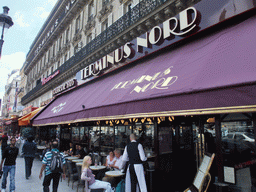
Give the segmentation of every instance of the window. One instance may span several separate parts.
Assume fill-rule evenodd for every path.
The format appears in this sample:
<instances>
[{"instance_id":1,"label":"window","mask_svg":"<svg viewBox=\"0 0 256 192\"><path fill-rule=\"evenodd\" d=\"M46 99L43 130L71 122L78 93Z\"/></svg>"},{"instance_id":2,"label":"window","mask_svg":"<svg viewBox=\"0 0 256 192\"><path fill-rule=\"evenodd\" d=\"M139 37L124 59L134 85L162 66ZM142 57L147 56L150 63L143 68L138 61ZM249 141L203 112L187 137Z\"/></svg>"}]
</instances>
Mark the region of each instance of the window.
<instances>
[{"instance_id":1,"label":"window","mask_svg":"<svg viewBox=\"0 0 256 192\"><path fill-rule=\"evenodd\" d=\"M61 50L62 42L62 35L59 40L59 50Z\"/></svg>"},{"instance_id":2,"label":"window","mask_svg":"<svg viewBox=\"0 0 256 192\"><path fill-rule=\"evenodd\" d=\"M131 2L129 2L125 4L124 11L125 13L130 12L133 6L133 3Z\"/></svg>"},{"instance_id":3,"label":"window","mask_svg":"<svg viewBox=\"0 0 256 192\"><path fill-rule=\"evenodd\" d=\"M75 33L78 33L80 29L80 14L76 20L76 29Z\"/></svg>"},{"instance_id":4,"label":"window","mask_svg":"<svg viewBox=\"0 0 256 192\"><path fill-rule=\"evenodd\" d=\"M69 27L66 31L66 43L68 43L69 39L69 33L70 29Z\"/></svg>"},{"instance_id":5,"label":"window","mask_svg":"<svg viewBox=\"0 0 256 192\"><path fill-rule=\"evenodd\" d=\"M53 58L55 55L55 44L53 44Z\"/></svg>"},{"instance_id":6,"label":"window","mask_svg":"<svg viewBox=\"0 0 256 192\"><path fill-rule=\"evenodd\" d=\"M65 54L64 59L64 64L67 60L67 54Z\"/></svg>"},{"instance_id":7,"label":"window","mask_svg":"<svg viewBox=\"0 0 256 192\"><path fill-rule=\"evenodd\" d=\"M48 55L48 63L50 60L50 50L49 48Z\"/></svg>"}]
</instances>

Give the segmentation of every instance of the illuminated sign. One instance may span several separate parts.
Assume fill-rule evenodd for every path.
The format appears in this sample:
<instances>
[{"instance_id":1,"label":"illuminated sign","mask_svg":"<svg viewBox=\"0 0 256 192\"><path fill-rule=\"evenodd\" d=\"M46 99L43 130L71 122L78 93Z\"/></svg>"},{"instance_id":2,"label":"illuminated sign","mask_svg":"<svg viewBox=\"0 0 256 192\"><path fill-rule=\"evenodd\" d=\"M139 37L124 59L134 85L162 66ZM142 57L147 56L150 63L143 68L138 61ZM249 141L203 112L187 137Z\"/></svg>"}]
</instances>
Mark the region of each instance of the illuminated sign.
<instances>
[{"instance_id":1,"label":"illuminated sign","mask_svg":"<svg viewBox=\"0 0 256 192\"><path fill-rule=\"evenodd\" d=\"M47 78L43 78L42 81L42 85L46 84L48 82L60 73L59 69L58 71L57 71L52 75L48 76Z\"/></svg>"}]
</instances>

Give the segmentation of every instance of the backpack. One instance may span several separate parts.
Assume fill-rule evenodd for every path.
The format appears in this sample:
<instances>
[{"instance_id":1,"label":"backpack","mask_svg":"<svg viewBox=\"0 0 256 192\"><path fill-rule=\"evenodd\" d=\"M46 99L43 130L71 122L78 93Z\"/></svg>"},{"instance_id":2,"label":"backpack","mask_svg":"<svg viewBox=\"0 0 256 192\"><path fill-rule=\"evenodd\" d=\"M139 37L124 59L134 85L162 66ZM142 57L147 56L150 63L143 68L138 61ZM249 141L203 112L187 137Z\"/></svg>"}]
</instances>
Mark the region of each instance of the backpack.
<instances>
[{"instance_id":1,"label":"backpack","mask_svg":"<svg viewBox=\"0 0 256 192\"><path fill-rule=\"evenodd\" d=\"M115 192L125 192L125 181L123 178L118 184L116 188Z\"/></svg>"},{"instance_id":2,"label":"backpack","mask_svg":"<svg viewBox=\"0 0 256 192\"><path fill-rule=\"evenodd\" d=\"M52 155L51 162L49 168L49 170L53 173L61 173L63 172L63 168L62 155L61 156L60 152L55 151L51 151Z\"/></svg>"}]
</instances>

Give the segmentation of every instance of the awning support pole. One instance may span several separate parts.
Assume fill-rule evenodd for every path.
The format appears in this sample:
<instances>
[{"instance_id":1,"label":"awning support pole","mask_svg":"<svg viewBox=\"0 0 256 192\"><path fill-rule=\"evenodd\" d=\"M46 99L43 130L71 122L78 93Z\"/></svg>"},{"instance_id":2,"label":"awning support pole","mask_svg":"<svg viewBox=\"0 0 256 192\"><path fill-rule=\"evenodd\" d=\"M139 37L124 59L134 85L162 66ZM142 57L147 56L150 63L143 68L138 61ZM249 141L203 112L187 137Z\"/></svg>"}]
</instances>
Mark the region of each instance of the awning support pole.
<instances>
[{"instance_id":1,"label":"awning support pole","mask_svg":"<svg viewBox=\"0 0 256 192\"><path fill-rule=\"evenodd\" d=\"M223 162L222 147L222 141L221 124L221 119L220 115L216 115L215 118L215 123L216 139L216 161L218 173L218 182L224 182L224 166Z\"/></svg>"}]
</instances>

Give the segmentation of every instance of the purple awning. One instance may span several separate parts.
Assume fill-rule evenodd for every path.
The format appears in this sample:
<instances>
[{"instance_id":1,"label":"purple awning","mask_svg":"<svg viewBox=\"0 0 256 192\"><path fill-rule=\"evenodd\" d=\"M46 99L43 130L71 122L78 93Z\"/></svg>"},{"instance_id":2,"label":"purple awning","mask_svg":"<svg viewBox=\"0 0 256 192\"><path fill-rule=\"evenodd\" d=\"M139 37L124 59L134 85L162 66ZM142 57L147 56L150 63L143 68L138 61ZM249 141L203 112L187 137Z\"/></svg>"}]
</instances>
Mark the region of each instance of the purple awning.
<instances>
[{"instance_id":1,"label":"purple awning","mask_svg":"<svg viewBox=\"0 0 256 192\"><path fill-rule=\"evenodd\" d=\"M109 119L172 115L179 114L195 114L212 113L213 110L220 111L234 110L238 111L255 110L256 96L256 41L255 37L256 31L256 23L255 16L244 22L171 51L160 54L154 57L150 56L145 60L136 62L125 69L115 74L110 75L85 84L73 90L59 96L38 115L33 119L33 125L59 124L63 123Z\"/></svg>"}]
</instances>

